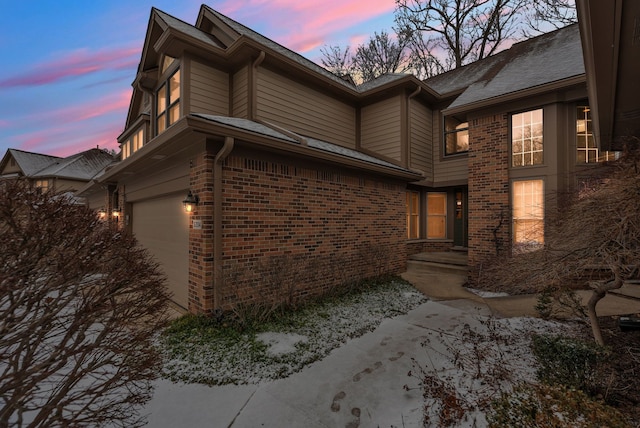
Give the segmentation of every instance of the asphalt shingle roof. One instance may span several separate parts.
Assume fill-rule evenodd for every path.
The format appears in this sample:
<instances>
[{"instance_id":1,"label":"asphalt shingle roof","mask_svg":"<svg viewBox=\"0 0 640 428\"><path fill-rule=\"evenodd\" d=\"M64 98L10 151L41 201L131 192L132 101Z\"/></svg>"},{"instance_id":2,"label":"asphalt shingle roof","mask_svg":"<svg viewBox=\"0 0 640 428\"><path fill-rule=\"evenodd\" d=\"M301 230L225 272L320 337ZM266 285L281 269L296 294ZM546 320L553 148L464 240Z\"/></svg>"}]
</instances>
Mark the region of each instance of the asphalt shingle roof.
<instances>
[{"instance_id":1,"label":"asphalt shingle roof","mask_svg":"<svg viewBox=\"0 0 640 428\"><path fill-rule=\"evenodd\" d=\"M16 149L8 149L9 153L11 154L22 171L26 176L30 176L45 168L61 158L54 156L47 155L36 153L28 152Z\"/></svg>"},{"instance_id":2,"label":"asphalt shingle roof","mask_svg":"<svg viewBox=\"0 0 640 428\"><path fill-rule=\"evenodd\" d=\"M195 113L191 116L199 117L211 121L271 137L290 143L300 144L296 140L265 125L246 119ZM358 151L324 141L304 136L300 136L307 141L308 148L309 147L348 158L362 161L402 171L412 172L399 166ZM292 131L287 131L295 135Z\"/></svg>"}]
</instances>

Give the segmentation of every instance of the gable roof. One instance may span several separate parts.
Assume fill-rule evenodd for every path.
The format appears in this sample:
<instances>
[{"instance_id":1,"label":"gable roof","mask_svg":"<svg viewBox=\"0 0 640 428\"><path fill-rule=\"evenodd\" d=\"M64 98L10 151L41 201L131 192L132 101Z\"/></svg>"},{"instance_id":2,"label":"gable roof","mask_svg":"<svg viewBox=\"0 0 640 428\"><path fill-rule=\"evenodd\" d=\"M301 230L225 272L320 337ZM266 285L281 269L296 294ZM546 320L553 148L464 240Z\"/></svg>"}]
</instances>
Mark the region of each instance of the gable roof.
<instances>
[{"instance_id":1,"label":"gable roof","mask_svg":"<svg viewBox=\"0 0 640 428\"><path fill-rule=\"evenodd\" d=\"M20 169L23 175L29 177L61 158L54 156L24 151L10 148L7 151L0 164L0 171L2 171L10 158L13 158Z\"/></svg>"},{"instance_id":2,"label":"gable roof","mask_svg":"<svg viewBox=\"0 0 640 428\"><path fill-rule=\"evenodd\" d=\"M113 156L104 150L98 149L91 149L65 158L13 149L8 149L0 164L0 171L3 170L10 158L14 159L21 171L23 176L31 178L41 178L52 177L76 180L88 181L115 160Z\"/></svg>"},{"instance_id":3,"label":"gable roof","mask_svg":"<svg viewBox=\"0 0 640 428\"><path fill-rule=\"evenodd\" d=\"M529 89L542 88L548 85L574 78L583 81L585 73L578 25L574 24L515 44L509 49L487 58L426 80L425 83L441 94L459 94L449 106L447 112L461 111L490 103L498 102L503 98Z\"/></svg>"},{"instance_id":4,"label":"gable roof","mask_svg":"<svg viewBox=\"0 0 640 428\"><path fill-rule=\"evenodd\" d=\"M104 168L114 161L114 157L110 154L100 149L92 149L73 155L63 159L56 160L45 168L32 175L32 177L54 177L81 180L89 180Z\"/></svg>"}]
</instances>

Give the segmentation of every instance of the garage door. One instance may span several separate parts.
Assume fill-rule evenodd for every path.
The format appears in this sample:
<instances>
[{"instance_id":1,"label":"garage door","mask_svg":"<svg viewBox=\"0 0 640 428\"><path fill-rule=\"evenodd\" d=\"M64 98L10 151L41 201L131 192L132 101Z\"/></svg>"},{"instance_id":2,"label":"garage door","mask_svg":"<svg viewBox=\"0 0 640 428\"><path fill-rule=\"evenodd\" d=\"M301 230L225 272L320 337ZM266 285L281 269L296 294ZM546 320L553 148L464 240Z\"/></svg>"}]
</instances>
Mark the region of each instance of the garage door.
<instances>
[{"instance_id":1,"label":"garage door","mask_svg":"<svg viewBox=\"0 0 640 428\"><path fill-rule=\"evenodd\" d=\"M189 216L183 211L182 201L185 196L186 191L178 195L137 202L133 203L132 228L137 239L154 257L161 266L168 279L168 286L173 295L173 300L183 308L188 308L188 252Z\"/></svg>"}]
</instances>

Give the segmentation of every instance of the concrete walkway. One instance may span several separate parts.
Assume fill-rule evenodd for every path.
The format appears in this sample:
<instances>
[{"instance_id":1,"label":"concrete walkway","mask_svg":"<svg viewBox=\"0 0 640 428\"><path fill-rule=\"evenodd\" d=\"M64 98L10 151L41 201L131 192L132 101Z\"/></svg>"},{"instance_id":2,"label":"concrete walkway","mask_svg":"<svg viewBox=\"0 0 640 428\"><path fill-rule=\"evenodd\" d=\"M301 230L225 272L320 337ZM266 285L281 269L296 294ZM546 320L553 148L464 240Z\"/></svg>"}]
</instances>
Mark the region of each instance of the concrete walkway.
<instances>
[{"instance_id":1,"label":"concrete walkway","mask_svg":"<svg viewBox=\"0 0 640 428\"><path fill-rule=\"evenodd\" d=\"M473 293L464 287L467 278L461 275L441 273L425 273L413 271L402 273L403 278L411 283L424 294L435 301L446 301L450 304L456 305L455 301L464 300L468 302L458 302L461 306L469 305L469 302L486 306L493 314L504 317L531 316L537 317L538 313L535 309L537 302L538 295L524 295L497 297L481 297ZM597 311L599 316L610 316L640 314L640 284L626 284L620 289L610 293L597 304ZM593 293L589 290L582 290L577 292L585 305Z\"/></svg>"},{"instance_id":2,"label":"concrete walkway","mask_svg":"<svg viewBox=\"0 0 640 428\"><path fill-rule=\"evenodd\" d=\"M411 360L426 361L426 351L420 344L439 331L454 333L463 325L479 327L479 316L493 314L504 317L535 316L536 296L521 296L482 298L464 288L465 276L450 274L408 273L402 276L431 299L405 315L385 320L375 331L349 341L326 357L301 371L285 379L253 385L210 387L194 384L175 384L165 380L158 381L153 400L146 406L150 427L315 427L319 428L340 427L421 427L424 401L415 379L407 375L415 368ZM640 294L639 285L630 285L618 292L627 297L612 294L601 301L598 307L599 313L608 315L640 313ZM436 365L443 355L429 354L429 361Z\"/></svg>"}]
</instances>

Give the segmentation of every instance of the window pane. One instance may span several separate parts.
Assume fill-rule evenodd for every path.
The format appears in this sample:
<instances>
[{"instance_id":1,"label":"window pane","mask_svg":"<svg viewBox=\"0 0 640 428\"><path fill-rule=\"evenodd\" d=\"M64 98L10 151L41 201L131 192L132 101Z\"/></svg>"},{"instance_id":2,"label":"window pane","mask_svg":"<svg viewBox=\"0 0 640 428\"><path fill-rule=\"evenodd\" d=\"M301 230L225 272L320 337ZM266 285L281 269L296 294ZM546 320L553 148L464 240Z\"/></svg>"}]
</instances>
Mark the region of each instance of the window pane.
<instances>
[{"instance_id":1,"label":"window pane","mask_svg":"<svg viewBox=\"0 0 640 428\"><path fill-rule=\"evenodd\" d=\"M448 155L467 152L469 145L468 122L462 122L454 117L445 117L445 130L444 134L445 144L445 155Z\"/></svg>"},{"instance_id":2,"label":"window pane","mask_svg":"<svg viewBox=\"0 0 640 428\"><path fill-rule=\"evenodd\" d=\"M167 104L166 95L166 86L162 85L158 91L157 100L157 115L159 115L163 113L166 109Z\"/></svg>"},{"instance_id":3,"label":"window pane","mask_svg":"<svg viewBox=\"0 0 640 428\"><path fill-rule=\"evenodd\" d=\"M171 107L169 113L169 125L173 124L174 123L179 119L180 115L180 103L177 103Z\"/></svg>"},{"instance_id":4,"label":"window pane","mask_svg":"<svg viewBox=\"0 0 640 428\"><path fill-rule=\"evenodd\" d=\"M428 218L427 229L428 233L427 238L433 239L437 239L446 238L446 218L442 216L429 216Z\"/></svg>"},{"instance_id":5,"label":"window pane","mask_svg":"<svg viewBox=\"0 0 640 428\"><path fill-rule=\"evenodd\" d=\"M410 239L414 239L419 238L420 232L419 228L420 220L420 203L420 196L419 192L413 191L407 191L406 196L407 229L407 237Z\"/></svg>"},{"instance_id":6,"label":"window pane","mask_svg":"<svg viewBox=\"0 0 640 428\"><path fill-rule=\"evenodd\" d=\"M427 194L427 208L428 214L438 214L442 215L446 213L446 194L432 193Z\"/></svg>"},{"instance_id":7,"label":"window pane","mask_svg":"<svg viewBox=\"0 0 640 428\"><path fill-rule=\"evenodd\" d=\"M446 238L447 212L447 202L446 193L429 193L427 196L427 238L432 239L441 239Z\"/></svg>"},{"instance_id":8,"label":"window pane","mask_svg":"<svg viewBox=\"0 0 640 428\"><path fill-rule=\"evenodd\" d=\"M157 130L158 134L162 132L166 129L167 125L166 120L166 115L161 115L163 116L159 116L157 122Z\"/></svg>"},{"instance_id":9,"label":"window pane","mask_svg":"<svg viewBox=\"0 0 640 428\"><path fill-rule=\"evenodd\" d=\"M169 104L173 103L179 99L180 95L180 70L178 70L172 76L169 81L170 94L169 95Z\"/></svg>"},{"instance_id":10,"label":"window pane","mask_svg":"<svg viewBox=\"0 0 640 428\"><path fill-rule=\"evenodd\" d=\"M512 146L512 166L516 167L521 166L543 164L543 123L542 125L543 111L541 108L536 110L513 115L512 116L511 142Z\"/></svg>"},{"instance_id":11,"label":"window pane","mask_svg":"<svg viewBox=\"0 0 640 428\"><path fill-rule=\"evenodd\" d=\"M515 244L540 244L544 243L544 203L543 180L525 180L513 182L512 188L513 212L513 232Z\"/></svg>"}]
</instances>

